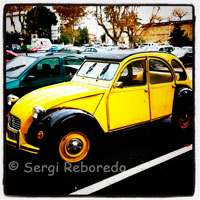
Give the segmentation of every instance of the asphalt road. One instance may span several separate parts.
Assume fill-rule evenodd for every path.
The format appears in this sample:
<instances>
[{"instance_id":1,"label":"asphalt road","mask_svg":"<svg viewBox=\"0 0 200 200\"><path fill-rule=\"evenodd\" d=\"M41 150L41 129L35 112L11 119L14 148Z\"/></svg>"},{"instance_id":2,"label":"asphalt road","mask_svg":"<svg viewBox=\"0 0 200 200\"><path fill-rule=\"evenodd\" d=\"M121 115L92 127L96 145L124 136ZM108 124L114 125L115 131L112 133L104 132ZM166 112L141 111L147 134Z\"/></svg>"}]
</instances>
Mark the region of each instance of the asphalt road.
<instances>
[{"instance_id":1,"label":"asphalt road","mask_svg":"<svg viewBox=\"0 0 200 200\"><path fill-rule=\"evenodd\" d=\"M183 147L192 142L187 140L178 134L171 128L169 119L161 122L157 122L147 126L118 134L114 134L106 136L99 140L97 149L92 159L82 163L82 165L88 166L88 170L84 171L86 167L80 173L81 164L73 166L77 170L71 170L70 165L59 160L51 160L47 162L29 154L25 153L19 153L11 148L5 148L4 177L4 190L6 195L17 196L67 196L73 192L119 173L166 154ZM148 196L189 196L193 194L194 190L194 158L193 151L191 151L144 171L130 177L111 186L107 187L92 194L89 196L135 196L139 197ZM108 166L107 169L113 167L112 170L102 170L96 166ZM190 131L191 136L193 131Z\"/></svg>"}]
</instances>

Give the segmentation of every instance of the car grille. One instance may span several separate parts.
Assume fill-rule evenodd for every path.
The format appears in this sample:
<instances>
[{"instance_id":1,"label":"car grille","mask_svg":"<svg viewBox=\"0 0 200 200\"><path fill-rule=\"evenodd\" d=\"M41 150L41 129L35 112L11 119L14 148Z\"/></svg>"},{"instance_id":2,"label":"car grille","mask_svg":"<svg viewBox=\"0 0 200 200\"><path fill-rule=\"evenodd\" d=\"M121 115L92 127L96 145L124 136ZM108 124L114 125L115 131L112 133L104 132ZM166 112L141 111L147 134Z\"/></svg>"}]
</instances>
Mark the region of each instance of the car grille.
<instances>
[{"instance_id":1,"label":"car grille","mask_svg":"<svg viewBox=\"0 0 200 200\"><path fill-rule=\"evenodd\" d=\"M19 119L16 117L10 114L8 118L8 123L11 128L17 131L20 129L21 123L20 119Z\"/></svg>"}]
</instances>

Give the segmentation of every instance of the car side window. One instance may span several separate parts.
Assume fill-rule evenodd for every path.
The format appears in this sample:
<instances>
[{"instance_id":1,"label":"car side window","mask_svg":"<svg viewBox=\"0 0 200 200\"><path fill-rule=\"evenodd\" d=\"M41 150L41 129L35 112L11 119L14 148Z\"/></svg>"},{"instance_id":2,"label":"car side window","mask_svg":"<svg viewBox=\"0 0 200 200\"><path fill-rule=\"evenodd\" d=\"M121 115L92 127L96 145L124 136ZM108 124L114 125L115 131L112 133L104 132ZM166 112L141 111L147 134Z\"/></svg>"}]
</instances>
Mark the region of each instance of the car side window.
<instances>
[{"instance_id":1,"label":"car side window","mask_svg":"<svg viewBox=\"0 0 200 200\"><path fill-rule=\"evenodd\" d=\"M73 57L75 58L71 57L65 57L64 60L65 65L81 65L83 61L81 58L77 58Z\"/></svg>"},{"instance_id":2,"label":"car side window","mask_svg":"<svg viewBox=\"0 0 200 200\"><path fill-rule=\"evenodd\" d=\"M151 59L149 62L150 78L150 83L153 84L159 84L163 83L172 82L173 80L172 72L171 71L167 65L163 62L159 60L157 60Z\"/></svg>"},{"instance_id":3,"label":"car side window","mask_svg":"<svg viewBox=\"0 0 200 200\"><path fill-rule=\"evenodd\" d=\"M174 69L176 77L176 80L181 81L182 80L186 80L186 76L187 77L185 72L181 64L177 61L173 59L171 63L171 64Z\"/></svg>"},{"instance_id":4,"label":"car side window","mask_svg":"<svg viewBox=\"0 0 200 200\"><path fill-rule=\"evenodd\" d=\"M55 77L59 77L60 75L60 65L59 58L47 58L49 59L44 59L42 60L35 66L33 68L30 72L29 75L34 75L36 79L47 78Z\"/></svg>"},{"instance_id":5,"label":"car side window","mask_svg":"<svg viewBox=\"0 0 200 200\"><path fill-rule=\"evenodd\" d=\"M78 68L79 68L83 61L81 58L71 57L65 57L64 60L64 66L66 71L66 75L69 76L73 76L76 72Z\"/></svg>"},{"instance_id":6,"label":"car side window","mask_svg":"<svg viewBox=\"0 0 200 200\"><path fill-rule=\"evenodd\" d=\"M122 71L121 75L118 81L123 82L123 86L126 87L134 86L145 85L146 83L146 65L144 60L139 60L141 61L135 61L128 64L126 68Z\"/></svg>"}]
</instances>

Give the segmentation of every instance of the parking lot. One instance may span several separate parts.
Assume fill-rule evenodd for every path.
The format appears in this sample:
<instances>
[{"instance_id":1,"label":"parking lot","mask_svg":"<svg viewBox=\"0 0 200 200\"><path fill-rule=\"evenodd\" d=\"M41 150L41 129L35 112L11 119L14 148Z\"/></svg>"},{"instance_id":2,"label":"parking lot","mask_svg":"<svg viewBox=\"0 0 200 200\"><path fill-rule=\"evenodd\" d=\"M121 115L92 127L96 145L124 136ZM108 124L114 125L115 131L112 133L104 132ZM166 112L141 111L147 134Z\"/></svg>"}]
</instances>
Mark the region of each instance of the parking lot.
<instances>
[{"instance_id":1,"label":"parking lot","mask_svg":"<svg viewBox=\"0 0 200 200\"><path fill-rule=\"evenodd\" d=\"M187 196L193 194L194 178L194 157L193 153L192 140L188 141L176 134L171 127L170 119L166 119L159 123L154 123L145 127L139 128L119 134L114 134L107 136L100 141L101 148L98 148L92 160L81 164L89 167L94 166L93 169L82 171L70 171L69 165L59 160L55 161L51 160L48 163L26 153L17 153L10 148L6 150L5 174L4 181L6 195L35 196L47 196L56 195L61 196L76 195L80 195L79 190L97 183L93 191L88 195L95 196L171 196ZM145 170L141 169L142 164L148 163L148 162L166 155L168 157L178 150L189 147L187 151L166 161L149 167ZM138 173L129 176L124 179L120 179L116 178L115 182L111 185L106 186L100 182L109 178L115 175L123 176L123 172L133 168L139 168L140 168ZM111 170L104 171L100 169L95 172L94 167L103 166L116 167ZM17 169L10 168L14 160L18 165Z\"/></svg>"}]
</instances>

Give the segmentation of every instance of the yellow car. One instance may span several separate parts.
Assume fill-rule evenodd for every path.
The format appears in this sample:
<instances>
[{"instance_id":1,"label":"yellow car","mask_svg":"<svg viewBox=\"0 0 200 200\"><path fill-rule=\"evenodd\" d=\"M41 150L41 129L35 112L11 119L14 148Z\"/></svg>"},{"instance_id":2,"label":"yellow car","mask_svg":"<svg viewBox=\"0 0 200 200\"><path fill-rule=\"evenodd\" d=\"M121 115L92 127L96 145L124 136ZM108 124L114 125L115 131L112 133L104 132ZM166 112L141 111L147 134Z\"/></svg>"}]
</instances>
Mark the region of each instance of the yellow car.
<instances>
[{"instance_id":1,"label":"yellow car","mask_svg":"<svg viewBox=\"0 0 200 200\"><path fill-rule=\"evenodd\" d=\"M183 65L178 58L170 54L158 52L132 53L122 53L100 53L88 55L85 61L75 75L71 82L57 84L45 87L34 91L26 95L20 99L13 95L8 95L8 104L13 105L8 118L8 124L6 134L6 143L26 152L37 154L46 153L50 155L54 154L60 157L67 162L78 162L88 157L93 150L95 137L103 133L107 134L165 118L172 118L172 123L180 130L185 130L190 127L192 119L192 107L193 97L192 86L187 73Z\"/></svg>"}]
</instances>

